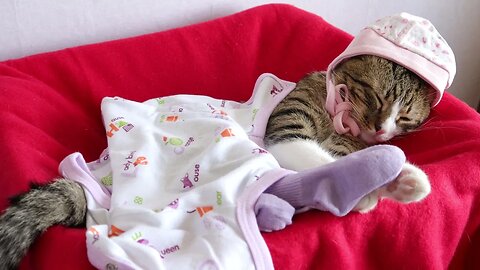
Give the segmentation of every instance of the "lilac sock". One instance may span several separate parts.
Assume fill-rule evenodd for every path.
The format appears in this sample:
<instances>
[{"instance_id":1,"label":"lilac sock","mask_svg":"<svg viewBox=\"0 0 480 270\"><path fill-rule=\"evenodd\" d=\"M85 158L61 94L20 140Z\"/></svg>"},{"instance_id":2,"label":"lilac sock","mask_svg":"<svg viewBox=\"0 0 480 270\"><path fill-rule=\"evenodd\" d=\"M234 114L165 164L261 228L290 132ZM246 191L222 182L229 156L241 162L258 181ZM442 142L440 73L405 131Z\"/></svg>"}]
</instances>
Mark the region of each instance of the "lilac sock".
<instances>
[{"instance_id":1,"label":"lilac sock","mask_svg":"<svg viewBox=\"0 0 480 270\"><path fill-rule=\"evenodd\" d=\"M373 146L351 154L339 159L334 162L315 168L286 176L272 185L264 192L272 194L284 200L296 208L309 207L325 211L328 211L337 216L344 216L353 209L360 199L376 189L394 180L399 174L405 161L405 156L402 150L394 146L381 145L377 146Z\"/></svg>"},{"instance_id":2,"label":"lilac sock","mask_svg":"<svg viewBox=\"0 0 480 270\"><path fill-rule=\"evenodd\" d=\"M257 219L258 226L261 231L268 232L280 230L291 224L292 220L295 210L289 203L281 199L274 195L266 193L262 193L259 197L254 207L255 214Z\"/></svg>"}]
</instances>

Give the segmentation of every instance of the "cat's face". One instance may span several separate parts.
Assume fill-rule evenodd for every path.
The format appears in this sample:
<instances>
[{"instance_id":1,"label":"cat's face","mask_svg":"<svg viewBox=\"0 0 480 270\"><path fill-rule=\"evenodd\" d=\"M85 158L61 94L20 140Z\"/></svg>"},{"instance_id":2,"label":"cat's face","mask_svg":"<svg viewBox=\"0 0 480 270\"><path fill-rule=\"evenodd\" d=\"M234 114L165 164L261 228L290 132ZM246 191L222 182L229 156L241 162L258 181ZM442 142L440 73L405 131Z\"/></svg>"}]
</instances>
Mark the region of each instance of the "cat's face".
<instances>
[{"instance_id":1,"label":"cat's face","mask_svg":"<svg viewBox=\"0 0 480 270\"><path fill-rule=\"evenodd\" d=\"M360 127L360 138L369 144L373 144L388 141L393 137L413 130L421 125L430 113L430 107L434 94L427 84L415 74L397 64L383 58L369 55L361 55L347 60L335 68L334 73L336 83L345 83L350 91L349 98L353 107L352 116Z\"/></svg>"}]
</instances>

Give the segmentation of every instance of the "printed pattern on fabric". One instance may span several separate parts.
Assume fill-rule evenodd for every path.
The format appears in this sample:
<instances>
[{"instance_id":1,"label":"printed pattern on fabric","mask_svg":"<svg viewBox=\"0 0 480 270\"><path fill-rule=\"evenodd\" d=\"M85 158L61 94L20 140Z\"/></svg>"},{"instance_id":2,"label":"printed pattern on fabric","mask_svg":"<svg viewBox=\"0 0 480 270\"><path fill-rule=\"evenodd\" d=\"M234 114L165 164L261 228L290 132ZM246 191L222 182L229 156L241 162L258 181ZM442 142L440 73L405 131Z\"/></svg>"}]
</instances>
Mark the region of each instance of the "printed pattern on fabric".
<instances>
[{"instance_id":1,"label":"printed pattern on fabric","mask_svg":"<svg viewBox=\"0 0 480 270\"><path fill-rule=\"evenodd\" d=\"M268 118L276 105L295 87L293 83L282 81L270 74L264 74L258 80L251 99L244 103L214 99L205 96L180 95L153 99L140 103L119 98L103 98L102 111L109 148L102 152L98 160L79 166L77 170L88 170L92 182L111 192L110 208L106 209L96 202L94 190L85 185L89 211L87 221L87 245L89 260L96 268L121 269L236 269L273 268L270 258L255 258L269 253L259 233L255 239L245 234L245 226L252 226L251 213L238 218L237 206L246 188L262 181L272 183L279 179L268 179L269 172L281 170L276 160L264 149L262 142ZM72 175L64 168L59 169L65 175ZM250 250L262 250L260 255Z\"/></svg>"},{"instance_id":2,"label":"printed pattern on fabric","mask_svg":"<svg viewBox=\"0 0 480 270\"><path fill-rule=\"evenodd\" d=\"M426 19L406 13L402 13L392 16L388 16L378 20L369 27L380 35L394 43L406 49L416 53L437 64L441 67L446 69L452 65L455 65L454 53L445 40L438 32L432 23Z\"/></svg>"}]
</instances>

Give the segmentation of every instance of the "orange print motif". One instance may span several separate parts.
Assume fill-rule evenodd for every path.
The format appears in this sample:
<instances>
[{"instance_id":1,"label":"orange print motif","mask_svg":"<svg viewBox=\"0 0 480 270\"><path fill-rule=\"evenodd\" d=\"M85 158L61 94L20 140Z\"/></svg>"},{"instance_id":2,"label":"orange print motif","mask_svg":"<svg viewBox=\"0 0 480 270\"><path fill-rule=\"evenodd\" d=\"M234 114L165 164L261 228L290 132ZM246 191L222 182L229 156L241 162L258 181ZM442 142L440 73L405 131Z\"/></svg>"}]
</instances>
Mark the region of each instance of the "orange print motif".
<instances>
[{"instance_id":1,"label":"orange print motif","mask_svg":"<svg viewBox=\"0 0 480 270\"><path fill-rule=\"evenodd\" d=\"M207 213L213 210L213 206L205 206L203 207L197 207L196 209L198 212L201 218L202 217Z\"/></svg>"},{"instance_id":2,"label":"orange print motif","mask_svg":"<svg viewBox=\"0 0 480 270\"><path fill-rule=\"evenodd\" d=\"M223 137L230 137L235 136L235 135L232 130L231 128L227 128L223 130L220 135Z\"/></svg>"},{"instance_id":3,"label":"orange print motif","mask_svg":"<svg viewBox=\"0 0 480 270\"><path fill-rule=\"evenodd\" d=\"M179 117L175 115L167 115L169 116L162 115L161 118L160 122L174 122L178 121Z\"/></svg>"},{"instance_id":4,"label":"orange print motif","mask_svg":"<svg viewBox=\"0 0 480 270\"><path fill-rule=\"evenodd\" d=\"M126 231L124 231L113 225L111 225L111 229L109 234L108 237L117 236L118 236L125 232Z\"/></svg>"},{"instance_id":5,"label":"orange print motif","mask_svg":"<svg viewBox=\"0 0 480 270\"><path fill-rule=\"evenodd\" d=\"M235 135L232 129L230 128L226 128L222 130L219 134L220 136L215 138L215 142L217 143L223 138L234 137ZM216 132L218 132L217 130Z\"/></svg>"},{"instance_id":6,"label":"orange print motif","mask_svg":"<svg viewBox=\"0 0 480 270\"><path fill-rule=\"evenodd\" d=\"M113 137L115 131L116 133L119 129L112 123L109 124L110 129L111 130L107 131L107 136L109 137Z\"/></svg>"},{"instance_id":7,"label":"orange print motif","mask_svg":"<svg viewBox=\"0 0 480 270\"><path fill-rule=\"evenodd\" d=\"M134 166L136 166L140 164L143 165L147 165L148 163L147 159L146 158L146 157L141 156L137 158L133 163Z\"/></svg>"},{"instance_id":8,"label":"orange print motif","mask_svg":"<svg viewBox=\"0 0 480 270\"><path fill-rule=\"evenodd\" d=\"M228 115L225 111L221 110L216 110L216 109L212 107L211 109L213 110L212 113L212 114L214 118L223 119L228 119Z\"/></svg>"},{"instance_id":9,"label":"orange print motif","mask_svg":"<svg viewBox=\"0 0 480 270\"><path fill-rule=\"evenodd\" d=\"M213 206L204 206L200 207L196 207L195 210L191 211L187 211L187 213L191 213L198 212L198 215L199 213L200 217L202 217L207 213L213 210Z\"/></svg>"},{"instance_id":10,"label":"orange print motif","mask_svg":"<svg viewBox=\"0 0 480 270\"><path fill-rule=\"evenodd\" d=\"M93 239L94 239L92 243L93 245L98 239L99 241L100 234L94 227L90 227L88 230L88 232L89 232L93 235Z\"/></svg>"},{"instance_id":11,"label":"orange print motif","mask_svg":"<svg viewBox=\"0 0 480 270\"><path fill-rule=\"evenodd\" d=\"M112 118L111 122L107 128L106 135L109 137L113 137L115 133L119 131L121 127L125 132L128 132L135 127L130 123L126 122L123 117L118 117L113 119Z\"/></svg>"},{"instance_id":12,"label":"orange print motif","mask_svg":"<svg viewBox=\"0 0 480 270\"><path fill-rule=\"evenodd\" d=\"M211 113L216 114L218 114L223 116L227 116L227 113L222 110L215 110Z\"/></svg>"},{"instance_id":13,"label":"orange print motif","mask_svg":"<svg viewBox=\"0 0 480 270\"><path fill-rule=\"evenodd\" d=\"M136 176L136 172L140 164L141 165L148 165L148 161L146 157L144 156L140 156L134 159L134 154L135 156L136 151L132 151L125 159L126 159L126 161L123 165L123 170L122 175L129 176L129 177Z\"/></svg>"}]
</instances>

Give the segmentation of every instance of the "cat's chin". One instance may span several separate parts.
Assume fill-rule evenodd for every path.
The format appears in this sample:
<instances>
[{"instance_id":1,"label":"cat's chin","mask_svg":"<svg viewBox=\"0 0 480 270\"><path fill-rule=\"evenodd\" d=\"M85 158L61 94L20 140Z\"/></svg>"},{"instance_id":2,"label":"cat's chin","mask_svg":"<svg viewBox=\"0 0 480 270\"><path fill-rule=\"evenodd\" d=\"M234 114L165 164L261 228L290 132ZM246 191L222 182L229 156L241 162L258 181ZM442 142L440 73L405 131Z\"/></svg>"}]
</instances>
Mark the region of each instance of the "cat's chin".
<instances>
[{"instance_id":1,"label":"cat's chin","mask_svg":"<svg viewBox=\"0 0 480 270\"><path fill-rule=\"evenodd\" d=\"M362 140L369 145L380 144L378 143L383 143L389 140L393 137L388 134L376 135L376 133L371 131L361 131L360 135L360 139Z\"/></svg>"},{"instance_id":2,"label":"cat's chin","mask_svg":"<svg viewBox=\"0 0 480 270\"><path fill-rule=\"evenodd\" d=\"M369 145L373 145L379 143L376 138L375 133L374 133L367 131L361 131L360 135L360 139Z\"/></svg>"}]
</instances>

